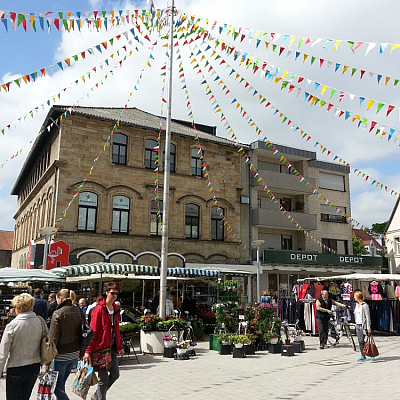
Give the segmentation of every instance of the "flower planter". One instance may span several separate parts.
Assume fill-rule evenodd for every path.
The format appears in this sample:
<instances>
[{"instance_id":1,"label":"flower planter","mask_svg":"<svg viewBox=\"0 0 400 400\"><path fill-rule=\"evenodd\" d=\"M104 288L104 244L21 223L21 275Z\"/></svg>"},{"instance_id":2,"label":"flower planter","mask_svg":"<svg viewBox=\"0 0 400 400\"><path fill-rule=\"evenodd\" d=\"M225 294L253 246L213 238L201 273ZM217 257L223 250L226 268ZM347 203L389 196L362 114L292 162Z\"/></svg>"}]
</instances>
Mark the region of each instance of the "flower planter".
<instances>
[{"instance_id":1,"label":"flower planter","mask_svg":"<svg viewBox=\"0 0 400 400\"><path fill-rule=\"evenodd\" d=\"M223 345L227 345L230 343L227 341L221 341L221 344Z\"/></svg>"},{"instance_id":2,"label":"flower planter","mask_svg":"<svg viewBox=\"0 0 400 400\"><path fill-rule=\"evenodd\" d=\"M188 349L179 349L178 347L177 352L178 355L186 354L187 350Z\"/></svg>"},{"instance_id":3,"label":"flower planter","mask_svg":"<svg viewBox=\"0 0 400 400\"><path fill-rule=\"evenodd\" d=\"M278 340L280 339L277 338L271 338L270 340L270 344L274 345L277 344L278 344Z\"/></svg>"},{"instance_id":4,"label":"flower planter","mask_svg":"<svg viewBox=\"0 0 400 400\"><path fill-rule=\"evenodd\" d=\"M140 332L140 345L142 353L146 354L163 355L164 351L164 342L162 338L165 336L165 332L158 331L154 331L146 332L142 330ZM179 337L179 331L171 331L170 334Z\"/></svg>"},{"instance_id":5,"label":"flower planter","mask_svg":"<svg viewBox=\"0 0 400 400\"><path fill-rule=\"evenodd\" d=\"M238 349L243 347L243 343L237 343L233 345L236 347L234 348L238 348Z\"/></svg>"},{"instance_id":6,"label":"flower planter","mask_svg":"<svg viewBox=\"0 0 400 400\"><path fill-rule=\"evenodd\" d=\"M290 339L285 339L285 345L289 346L291 343Z\"/></svg>"},{"instance_id":7,"label":"flower planter","mask_svg":"<svg viewBox=\"0 0 400 400\"><path fill-rule=\"evenodd\" d=\"M255 355L255 345L253 344L249 344L251 345L244 345L245 354L248 355Z\"/></svg>"},{"instance_id":8,"label":"flower planter","mask_svg":"<svg viewBox=\"0 0 400 400\"><path fill-rule=\"evenodd\" d=\"M168 341L164 341L164 347L167 348L174 348L176 344L176 341L172 340Z\"/></svg>"}]
</instances>

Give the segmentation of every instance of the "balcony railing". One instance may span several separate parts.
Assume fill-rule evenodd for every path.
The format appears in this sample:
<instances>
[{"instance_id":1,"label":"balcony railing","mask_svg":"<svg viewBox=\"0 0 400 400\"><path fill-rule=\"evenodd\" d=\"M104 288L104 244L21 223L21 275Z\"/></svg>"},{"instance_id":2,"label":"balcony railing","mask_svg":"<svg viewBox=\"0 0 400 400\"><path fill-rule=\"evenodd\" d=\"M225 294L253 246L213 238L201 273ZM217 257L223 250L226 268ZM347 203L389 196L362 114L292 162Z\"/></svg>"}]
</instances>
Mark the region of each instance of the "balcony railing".
<instances>
[{"instance_id":1,"label":"balcony railing","mask_svg":"<svg viewBox=\"0 0 400 400\"><path fill-rule=\"evenodd\" d=\"M288 219L286 214L283 215L281 211L275 210L271 210L258 208L253 210L253 226L259 226L263 227L285 229L292 230L296 230L299 228L294 225ZM309 231L317 229L317 216L311 214L294 212L290 212L290 215L305 229Z\"/></svg>"}]
</instances>

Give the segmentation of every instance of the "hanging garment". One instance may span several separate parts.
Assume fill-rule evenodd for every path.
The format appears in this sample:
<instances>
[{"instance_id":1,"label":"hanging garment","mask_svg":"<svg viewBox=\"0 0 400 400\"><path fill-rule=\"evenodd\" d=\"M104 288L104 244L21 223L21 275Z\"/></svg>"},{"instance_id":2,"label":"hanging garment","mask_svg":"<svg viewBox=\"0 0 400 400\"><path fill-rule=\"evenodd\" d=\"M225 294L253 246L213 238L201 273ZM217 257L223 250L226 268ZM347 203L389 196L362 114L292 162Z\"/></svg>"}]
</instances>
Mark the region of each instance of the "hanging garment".
<instances>
[{"instance_id":1,"label":"hanging garment","mask_svg":"<svg viewBox=\"0 0 400 400\"><path fill-rule=\"evenodd\" d=\"M312 319L311 310L311 303L304 303L304 319L306 331L311 331L312 329L312 322L311 317Z\"/></svg>"},{"instance_id":2,"label":"hanging garment","mask_svg":"<svg viewBox=\"0 0 400 400\"><path fill-rule=\"evenodd\" d=\"M296 284L295 284L292 289L292 291L294 294L295 300L298 301L300 296L300 285Z\"/></svg>"},{"instance_id":3,"label":"hanging garment","mask_svg":"<svg viewBox=\"0 0 400 400\"><path fill-rule=\"evenodd\" d=\"M312 311L312 333L315 335L318 331L318 327L316 319L316 302L314 302L310 305L312 305L311 309Z\"/></svg>"},{"instance_id":4,"label":"hanging garment","mask_svg":"<svg viewBox=\"0 0 400 400\"><path fill-rule=\"evenodd\" d=\"M368 285L364 285L362 288L362 292L364 297L364 300L367 300L371 299L371 294L370 294L368 289L369 287Z\"/></svg>"},{"instance_id":5,"label":"hanging garment","mask_svg":"<svg viewBox=\"0 0 400 400\"><path fill-rule=\"evenodd\" d=\"M386 284L385 287L385 291L387 296L386 298L391 300L396 298L393 286L390 284Z\"/></svg>"},{"instance_id":6,"label":"hanging garment","mask_svg":"<svg viewBox=\"0 0 400 400\"><path fill-rule=\"evenodd\" d=\"M353 289L351 284L347 282L343 282L340 286L340 290L341 296L343 300L350 300L351 297L353 293Z\"/></svg>"},{"instance_id":7,"label":"hanging garment","mask_svg":"<svg viewBox=\"0 0 400 400\"><path fill-rule=\"evenodd\" d=\"M314 294L314 298L317 299L321 296L321 293L323 289L323 286L322 285L318 283L314 283L314 290L315 290Z\"/></svg>"},{"instance_id":8,"label":"hanging garment","mask_svg":"<svg viewBox=\"0 0 400 400\"><path fill-rule=\"evenodd\" d=\"M299 299L301 300L304 299L308 289L309 285L307 284L303 284L301 287Z\"/></svg>"},{"instance_id":9,"label":"hanging garment","mask_svg":"<svg viewBox=\"0 0 400 400\"><path fill-rule=\"evenodd\" d=\"M397 286L395 290L395 295L400 301L400 286Z\"/></svg>"},{"instance_id":10,"label":"hanging garment","mask_svg":"<svg viewBox=\"0 0 400 400\"><path fill-rule=\"evenodd\" d=\"M340 294L340 290L337 284L338 283L332 282L329 284L328 291L331 295L336 296Z\"/></svg>"},{"instance_id":11,"label":"hanging garment","mask_svg":"<svg viewBox=\"0 0 400 400\"><path fill-rule=\"evenodd\" d=\"M369 283L369 292L371 295L371 299L374 300L382 300L383 290L382 286L379 282L373 281Z\"/></svg>"}]
</instances>

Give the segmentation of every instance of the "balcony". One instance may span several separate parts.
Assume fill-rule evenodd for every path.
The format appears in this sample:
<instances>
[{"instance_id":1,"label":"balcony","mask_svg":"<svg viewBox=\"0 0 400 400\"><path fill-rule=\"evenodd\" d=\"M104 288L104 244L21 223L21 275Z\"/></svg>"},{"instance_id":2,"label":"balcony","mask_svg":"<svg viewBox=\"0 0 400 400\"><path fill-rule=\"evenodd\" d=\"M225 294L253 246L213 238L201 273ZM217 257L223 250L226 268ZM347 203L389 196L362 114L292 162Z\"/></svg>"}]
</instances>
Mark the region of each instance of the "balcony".
<instances>
[{"instance_id":1,"label":"balcony","mask_svg":"<svg viewBox=\"0 0 400 400\"><path fill-rule=\"evenodd\" d=\"M312 194L312 191L305 184L300 182L299 178L294 175L292 175L281 173L260 169L259 173L272 192L276 191L283 194L290 194L294 195L303 194ZM256 182L257 178L253 178L252 182L253 186L261 186L262 182ZM311 185L315 187L315 179L308 179Z\"/></svg>"},{"instance_id":2,"label":"balcony","mask_svg":"<svg viewBox=\"0 0 400 400\"><path fill-rule=\"evenodd\" d=\"M258 208L253 210L253 226L290 230L297 230L298 228L294 225L290 223L290 219L287 218L287 214L283 214L279 211ZM317 229L317 216L310 214L294 212L290 212L290 215L305 229L309 231Z\"/></svg>"}]
</instances>

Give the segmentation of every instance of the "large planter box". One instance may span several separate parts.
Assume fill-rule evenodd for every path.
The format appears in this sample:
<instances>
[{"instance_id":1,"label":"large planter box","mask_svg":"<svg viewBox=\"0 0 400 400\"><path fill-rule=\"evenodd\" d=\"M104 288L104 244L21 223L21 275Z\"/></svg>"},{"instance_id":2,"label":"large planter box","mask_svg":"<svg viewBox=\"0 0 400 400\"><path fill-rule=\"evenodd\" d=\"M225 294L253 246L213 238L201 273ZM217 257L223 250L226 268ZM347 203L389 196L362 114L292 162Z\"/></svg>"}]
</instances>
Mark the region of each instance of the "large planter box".
<instances>
[{"instance_id":1,"label":"large planter box","mask_svg":"<svg viewBox=\"0 0 400 400\"><path fill-rule=\"evenodd\" d=\"M220 345L220 343L218 341L218 335L210 334L209 339L209 349L212 350L219 351Z\"/></svg>"},{"instance_id":2,"label":"large planter box","mask_svg":"<svg viewBox=\"0 0 400 400\"><path fill-rule=\"evenodd\" d=\"M140 345L142 353L146 354L163 355L164 353L164 343L162 339L167 333L167 332L158 331L154 331L146 332L142 330L140 332ZM171 331L170 334L179 337L179 331Z\"/></svg>"}]
</instances>

